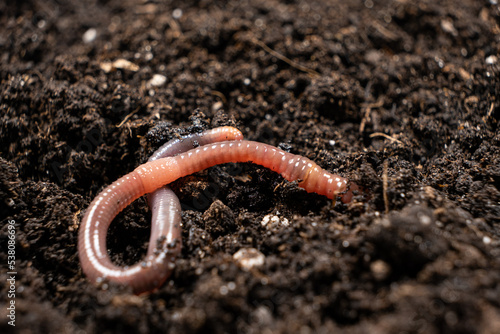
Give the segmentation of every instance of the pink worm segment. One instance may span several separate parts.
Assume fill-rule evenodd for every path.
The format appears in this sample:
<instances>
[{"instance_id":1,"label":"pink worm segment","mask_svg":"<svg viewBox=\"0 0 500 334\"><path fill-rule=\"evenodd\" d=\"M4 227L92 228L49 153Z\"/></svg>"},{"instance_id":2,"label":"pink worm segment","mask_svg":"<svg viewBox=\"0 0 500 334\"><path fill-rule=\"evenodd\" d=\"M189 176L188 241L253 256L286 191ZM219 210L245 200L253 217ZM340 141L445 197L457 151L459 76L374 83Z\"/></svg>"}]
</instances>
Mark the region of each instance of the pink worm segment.
<instances>
[{"instance_id":1,"label":"pink worm segment","mask_svg":"<svg viewBox=\"0 0 500 334\"><path fill-rule=\"evenodd\" d=\"M171 244L171 254L179 255L182 246L181 231L181 206L177 196L167 185L148 194L148 202L152 212L152 223L150 240L148 248L148 256L153 254L162 248L161 243ZM202 133L191 134L178 139L173 139L163 145L152 154L148 161L152 161L182 153L201 145L230 140L238 140L243 139L243 135L238 129L228 126L224 126L202 132Z\"/></svg>"},{"instance_id":2,"label":"pink worm segment","mask_svg":"<svg viewBox=\"0 0 500 334\"><path fill-rule=\"evenodd\" d=\"M332 199L340 195L345 202L345 197L351 193L342 194L348 190L349 182L344 178L326 171L309 159L283 151L270 145L246 140L239 140L207 145L189 151L174 157L160 159L141 165L128 175L139 178L143 181L142 185L145 193L152 192L160 186L174 181L181 177L200 171L218 164L233 162L251 162L268 168L280 174L289 181L300 180L299 185L308 192L314 192Z\"/></svg>"},{"instance_id":3,"label":"pink worm segment","mask_svg":"<svg viewBox=\"0 0 500 334\"><path fill-rule=\"evenodd\" d=\"M80 227L79 234L78 250L82 268L89 280L95 283L101 283L107 280L131 286L136 294L156 289L169 277L175 265L175 259L181 251L181 208L179 200L173 191L167 186L162 187L153 192L148 194L148 200L152 213L152 223L150 239L146 259L133 266L127 267L118 267L112 263L107 252L106 241L107 230L112 220L119 212L136 198L142 195L142 185L136 178L125 176L118 180L98 195L89 207ZM238 129L231 127L220 127L198 134L194 134L178 139L171 140L155 151L149 159L151 161L181 153L200 145L229 140L238 140L244 137Z\"/></svg>"},{"instance_id":4,"label":"pink worm segment","mask_svg":"<svg viewBox=\"0 0 500 334\"><path fill-rule=\"evenodd\" d=\"M114 182L98 195L87 210L80 227L78 249L83 271L92 282L98 283L106 279L132 286L134 292L139 293L151 290L159 286L170 274L174 266L175 257L178 253L176 242L161 243L163 247L155 247L155 254L146 256L146 260L129 268L121 268L113 265L107 253L106 246L105 233L114 217L124 208L140 196L151 192L182 177L222 163L235 162L251 162L268 168L279 173L289 181L300 180L299 185L307 191L324 195L331 199L340 196L345 204L351 200L353 190L359 189L355 184L351 184L344 178L326 171L309 159L288 153L269 145L251 141L238 140L205 145L176 156L154 160L140 166L133 171Z\"/></svg>"}]
</instances>

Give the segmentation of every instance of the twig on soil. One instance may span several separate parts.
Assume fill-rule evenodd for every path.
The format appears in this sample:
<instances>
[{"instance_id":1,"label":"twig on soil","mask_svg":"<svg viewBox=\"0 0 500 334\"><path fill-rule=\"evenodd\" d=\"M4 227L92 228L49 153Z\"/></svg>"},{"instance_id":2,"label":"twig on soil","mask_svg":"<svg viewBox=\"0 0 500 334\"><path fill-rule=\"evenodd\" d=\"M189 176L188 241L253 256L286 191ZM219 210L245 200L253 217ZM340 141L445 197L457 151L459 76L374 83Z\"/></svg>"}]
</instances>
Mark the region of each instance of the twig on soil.
<instances>
[{"instance_id":1,"label":"twig on soil","mask_svg":"<svg viewBox=\"0 0 500 334\"><path fill-rule=\"evenodd\" d=\"M492 102L489 109L487 114L485 115L487 116L483 116L482 119L484 123L487 123L487 120L490 119L491 116L493 112L494 108L494 103Z\"/></svg>"},{"instance_id":2,"label":"twig on soil","mask_svg":"<svg viewBox=\"0 0 500 334\"><path fill-rule=\"evenodd\" d=\"M267 52L279 59L285 62L291 66L299 70L307 73L311 75L312 76L321 76L321 74L316 71L306 67L292 60L278 52L274 50L269 47L264 43L255 38L252 38L252 42L257 45L264 49Z\"/></svg>"},{"instance_id":3,"label":"twig on soil","mask_svg":"<svg viewBox=\"0 0 500 334\"><path fill-rule=\"evenodd\" d=\"M225 96L222 92L214 90L213 91L212 89L211 94L220 98L225 105L227 104L227 100Z\"/></svg>"},{"instance_id":4,"label":"twig on soil","mask_svg":"<svg viewBox=\"0 0 500 334\"><path fill-rule=\"evenodd\" d=\"M122 126L123 126L124 123L128 121L128 119L140 110L140 107L137 107L136 109L127 115L125 117L116 127L119 128Z\"/></svg>"},{"instance_id":5,"label":"twig on soil","mask_svg":"<svg viewBox=\"0 0 500 334\"><path fill-rule=\"evenodd\" d=\"M386 215L389 211L389 204L387 192L388 184L388 162L389 161L385 160L383 166L383 195L385 210Z\"/></svg>"},{"instance_id":6,"label":"twig on soil","mask_svg":"<svg viewBox=\"0 0 500 334\"><path fill-rule=\"evenodd\" d=\"M361 121L359 129L359 133L365 132L364 131L366 123L370 118L370 114L373 108L380 108L384 103L382 99L379 99L377 102L373 103L368 103L363 105L362 108L366 108L365 111L365 113L362 120Z\"/></svg>"},{"instance_id":7,"label":"twig on soil","mask_svg":"<svg viewBox=\"0 0 500 334\"><path fill-rule=\"evenodd\" d=\"M396 142L402 145L404 144L399 140L392 137L386 134L378 132L377 132L369 135L370 138L379 137L383 137L392 141L392 142Z\"/></svg>"}]
</instances>

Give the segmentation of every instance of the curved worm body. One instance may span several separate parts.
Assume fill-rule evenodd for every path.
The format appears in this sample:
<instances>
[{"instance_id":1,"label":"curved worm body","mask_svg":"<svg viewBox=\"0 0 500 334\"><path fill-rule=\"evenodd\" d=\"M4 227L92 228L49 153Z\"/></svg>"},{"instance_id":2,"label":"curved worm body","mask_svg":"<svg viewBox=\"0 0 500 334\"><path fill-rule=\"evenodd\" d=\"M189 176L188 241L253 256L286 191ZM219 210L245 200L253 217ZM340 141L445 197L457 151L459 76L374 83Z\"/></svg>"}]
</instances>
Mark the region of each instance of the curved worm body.
<instances>
[{"instance_id":1,"label":"curved worm body","mask_svg":"<svg viewBox=\"0 0 500 334\"><path fill-rule=\"evenodd\" d=\"M346 179L328 172L309 159L288 153L269 145L251 141L236 140L205 145L173 157L159 158L142 165L113 183L98 195L87 210L80 227L78 248L82 269L90 280L97 283L107 279L132 286L134 292L139 293L155 289L169 276L174 266L174 260L180 249L180 228L169 227L166 234L151 236L147 257L144 261L129 268L121 268L113 264L109 258L106 247L106 232L113 218L124 208L140 196L149 193L182 177L218 164L233 162L250 162L261 165L281 174L284 178L290 181L299 180L299 186L307 191L324 195L331 199L340 196L345 204L351 200L353 190L358 189L353 183L350 188ZM150 254L151 244L156 240L155 246ZM180 225L175 217L173 225ZM176 205L167 204L166 207L175 207ZM177 209L172 215L179 214ZM159 219L154 217L154 221Z\"/></svg>"},{"instance_id":2,"label":"curved worm body","mask_svg":"<svg viewBox=\"0 0 500 334\"><path fill-rule=\"evenodd\" d=\"M148 195L148 202L152 212L152 224L147 256L151 256L162 249L161 243L166 243L171 245L170 253L175 256L179 254L182 246L181 231L181 205L176 195L167 185L156 190ZM201 145L230 140L239 140L243 138L242 133L236 128L225 126L195 134L192 134L178 139L174 139L164 144L152 154L148 161L154 161L159 159L176 155L187 151Z\"/></svg>"},{"instance_id":3,"label":"curved worm body","mask_svg":"<svg viewBox=\"0 0 500 334\"><path fill-rule=\"evenodd\" d=\"M106 189L93 201L100 203L99 211L93 211L97 208L92 204L88 210L83 222L89 221L87 218L92 210L92 217L101 217L88 224L83 223L80 227L78 249L83 270L89 279L95 283L100 283L106 280L131 286L136 294L152 290L160 286L170 276L175 263L175 259L181 251L181 208L179 200L173 191L168 186L164 186L149 194L148 195L148 202L152 212L152 224L149 244L145 260L133 266L127 267L119 267L114 265L109 258L106 245L106 234L110 222L104 223L108 216L102 210L110 205ZM240 131L232 127L220 127L197 134L192 134L182 138L169 141L155 151L148 161L153 161L185 152L197 146L221 141L242 139L243 136ZM127 205L120 206L119 211Z\"/></svg>"}]
</instances>

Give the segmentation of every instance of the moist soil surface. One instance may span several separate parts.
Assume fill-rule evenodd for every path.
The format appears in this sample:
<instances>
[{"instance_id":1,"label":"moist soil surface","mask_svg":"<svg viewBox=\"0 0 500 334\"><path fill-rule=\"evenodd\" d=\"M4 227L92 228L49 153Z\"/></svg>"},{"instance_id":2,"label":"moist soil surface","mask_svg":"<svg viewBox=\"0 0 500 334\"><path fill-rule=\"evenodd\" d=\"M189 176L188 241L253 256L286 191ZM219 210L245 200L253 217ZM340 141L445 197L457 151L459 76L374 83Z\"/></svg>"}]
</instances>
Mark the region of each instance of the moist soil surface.
<instances>
[{"instance_id":1,"label":"moist soil surface","mask_svg":"<svg viewBox=\"0 0 500 334\"><path fill-rule=\"evenodd\" d=\"M32 0L0 3L0 129L1 309L0 332L39 333L333 333L500 333L500 12L497 1L464 0L302 1L80 1ZM321 167L350 179L365 189L347 204L307 192L266 168L249 163L220 165L172 183L183 205L183 247L172 276L156 292L135 296L130 288L109 283L94 287L83 275L77 253L77 234L82 217L93 198L110 183L144 163L155 149L168 140L223 125L237 126L247 139L268 143L317 162ZM109 254L116 265L132 265L145 257L152 215L144 197L129 205L114 221L108 233ZM263 262L252 267L233 254L252 247ZM11 234L15 241L15 262L9 268L8 248ZM14 301L15 311L6 309Z\"/></svg>"}]
</instances>

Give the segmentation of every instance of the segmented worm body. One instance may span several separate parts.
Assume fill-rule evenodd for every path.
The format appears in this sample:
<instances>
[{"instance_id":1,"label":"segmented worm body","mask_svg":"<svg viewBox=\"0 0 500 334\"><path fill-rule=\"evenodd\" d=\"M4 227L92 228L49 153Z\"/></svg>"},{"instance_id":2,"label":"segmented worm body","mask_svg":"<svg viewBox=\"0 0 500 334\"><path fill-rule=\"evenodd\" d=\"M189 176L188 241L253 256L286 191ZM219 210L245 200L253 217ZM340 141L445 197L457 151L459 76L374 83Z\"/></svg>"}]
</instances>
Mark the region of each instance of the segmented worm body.
<instances>
[{"instance_id":1,"label":"segmented worm body","mask_svg":"<svg viewBox=\"0 0 500 334\"><path fill-rule=\"evenodd\" d=\"M105 190L96 198L89 208L80 228L78 248L83 271L92 282L99 283L107 280L131 286L135 293L140 293L153 290L158 287L170 276L175 263L175 259L180 252L182 243L181 234L181 206L177 196L167 185L148 194L148 202L152 212L152 221L150 239L145 260L133 266L127 267L120 267L113 265L107 253L106 238L108 227L111 222L104 210L110 207L110 201ZM153 161L185 152L197 146L228 140L239 140L244 137L239 130L232 127L220 127L218 128L172 140L166 143L154 152L148 161ZM88 220L90 211L95 220ZM93 206L95 202L100 202L99 208Z\"/></svg>"},{"instance_id":2,"label":"segmented worm body","mask_svg":"<svg viewBox=\"0 0 500 334\"><path fill-rule=\"evenodd\" d=\"M152 195L151 203L154 211L161 217L153 216L153 224L159 223L162 227L155 229L153 225L147 257L144 261L128 268L121 268L112 263L106 250L106 232L113 218L124 208L140 196L150 193L180 178L218 164L233 162L251 162L268 168L279 173L289 181L299 180L299 186L307 191L324 195L331 199L340 197L345 204L352 199L352 191L358 189L355 184L351 184L344 178L326 171L309 159L283 151L270 145L251 141L241 140L241 133L232 127L235 140L207 144L175 156L161 158L163 154L153 155L149 162L140 166L130 173L122 177L110 185L97 196L88 208L80 226L78 250L83 271L91 281L97 283L108 280L132 286L134 292L139 293L156 289L169 276L174 266L174 260L180 249L179 204L176 197L169 188L162 188L159 193ZM160 203L156 196L166 201L163 209L155 207L155 203ZM161 221L165 218L168 223L163 226ZM177 203L172 205L173 197Z\"/></svg>"},{"instance_id":3,"label":"segmented worm body","mask_svg":"<svg viewBox=\"0 0 500 334\"><path fill-rule=\"evenodd\" d=\"M162 244L171 245L170 250L170 254L175 257L180 252L182 243L181 234L181 206L177 196L167 185L156 190L148 195L148 202L152 212L152 223L149 246L148 247L147 257L151 258L163 248ZM214 129L172 140L164 144L152 154L148 161L154 161L159 159L176 155L187 151L196 147L212 143L230 140L241 140L243 137L242 133L237 129L225 126Z\"/></svg>"}]
</instances>

